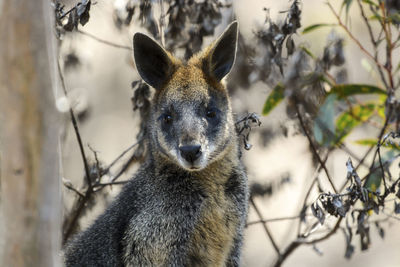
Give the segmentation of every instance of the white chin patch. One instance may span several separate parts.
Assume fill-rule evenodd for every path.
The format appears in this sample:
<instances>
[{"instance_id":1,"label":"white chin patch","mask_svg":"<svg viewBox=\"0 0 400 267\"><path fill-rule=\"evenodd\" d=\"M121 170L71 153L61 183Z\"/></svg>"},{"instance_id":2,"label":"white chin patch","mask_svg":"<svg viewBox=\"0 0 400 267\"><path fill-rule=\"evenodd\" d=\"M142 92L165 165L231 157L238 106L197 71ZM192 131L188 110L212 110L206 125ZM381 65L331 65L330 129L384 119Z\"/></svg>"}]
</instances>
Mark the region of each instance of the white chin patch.
<instances>
[{"instance_id":1,"label":"white chin patch","mask_svg":"<svg viewBox=\"0 0 400 267\"><path fill-rule=\"evenodd\" d=\"M192 171L197 171L202 169L206 167L206 165L204 161L204 157L202 156L198 159L192 163L187 161L180 156L178 156L178 162L180 166L187 170Z\"/></svg>"}]
</instances>

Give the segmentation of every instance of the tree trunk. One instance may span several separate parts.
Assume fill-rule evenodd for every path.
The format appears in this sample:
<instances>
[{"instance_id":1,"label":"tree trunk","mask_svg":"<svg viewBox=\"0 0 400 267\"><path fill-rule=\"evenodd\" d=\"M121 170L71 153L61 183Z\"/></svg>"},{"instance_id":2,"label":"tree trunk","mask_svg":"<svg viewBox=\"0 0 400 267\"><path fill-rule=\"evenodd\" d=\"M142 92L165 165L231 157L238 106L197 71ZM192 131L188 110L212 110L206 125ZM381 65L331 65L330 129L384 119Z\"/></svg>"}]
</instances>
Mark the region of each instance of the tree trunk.
<instances>
[{"instance_id":1,"label":"tree trunk","mask_svg":"<svg viewBox=\"0 0 400 267\"><path fill-rule=\"evenodd\" d=\"M55 103L53 91L57 81L55 59L56 61L53 15L50 0L0 0L0 206L0 266L60 266L59 254L60 248L60 228L61 206L58 142L59 130L58 113L55 108Z\"/></svg>"}]
</instances>

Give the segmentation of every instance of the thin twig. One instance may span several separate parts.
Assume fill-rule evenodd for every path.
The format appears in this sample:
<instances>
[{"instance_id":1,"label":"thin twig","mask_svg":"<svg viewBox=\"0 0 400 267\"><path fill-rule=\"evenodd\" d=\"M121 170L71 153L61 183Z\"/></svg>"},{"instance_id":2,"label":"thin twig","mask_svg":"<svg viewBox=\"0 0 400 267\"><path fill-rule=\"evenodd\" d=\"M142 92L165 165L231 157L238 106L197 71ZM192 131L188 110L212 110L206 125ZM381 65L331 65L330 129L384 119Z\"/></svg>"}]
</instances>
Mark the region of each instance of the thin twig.
<instances>
[{"instance_id":1,"label":"thin twig","mask_svg":"<svg viewBox=\"0 0 400 267\"><path fill-rule=\"evenodd\" d=\"M102 176L101 172L101 168L99 160L97 155L97 151L96 151L88 144L89 149L93 152L95 158L96 166L96 171L97 169L96 175L97 173L97 178L96 183L100 182L101 176Z\"/></svg>"},{"instance_id":2,"label":"thin twig","mask_svg":"<svg viewBox=\"0 0 400 267\"><path fill-rule=\"evenodd\" d=\"M394 215L388 213L384 210L382 210L382 213L387 216L393 219L400 221L400 217L398 217Z\"/></svg>"},{"instance_id":3,"label":"thin twig","mask_svg":"<svg viewBox=\"0 0 400 267\"><path fill-rule=\"evenodd\" d=\"M371 145L361 160L355 168L355 172L356 171L363 165L364 165L364 162L369 155L373 150L373 149L375 146L376 145ZM350 180L346 178L346 179L343 183L339 190L340 193L344 188L345 188L349 181Z\"/></svg>"},{"instance_id":4,"label":"thin twig","mask_svg":"<svg viewBox=\"0 0 400 267\"><path fill-rule=\"evenodd\" d=\"M280 267L282 264L291 253L302 244L296 240L292 242L289 245L278 258L276 262L275 262L273 266L276 267Z\"/></svg>"},{"instance_id":5,"label":"thin twig","mask_svg":"<svg viewBox=\"0 0 400 267\"><path fill-rule=\"evenodd\" d=\"M79 197L83 198L84 196L81 192L72 186L71 184L67 183L63 183L64 186L68 189L76 193Z\"/></svg>"},{"instance_id":6,"label":"thin twig","mask_svg":"<svg viewBox=\"0 0 400 267\"><path fill-rule=\"evenodd\" d=\"M388 127L390 118L392 114L393 108L391 104L389 103L386 104L390 107L388 107L388 113L386 117L384 125L381 130L377 139L378 139L378 143L379 145L382 141L382 137L383 137L387 127ZM375 160L377 156L378 152L378 150L376 150L374 154L370 168L371 169L375 168L374 167Z\"/></svg>"},{"instance_id":7,"label":"thin twig","mask_svg":"<svg viewBox=\"0 0 400 267\"><path fill-rule=\"evenodd\" d=\"M361 0L357 0L361 14L362 19L363 17L364 22L367 27L370 38L374 48L374 60L375 62L378 61L378 45L373 33L372 28L368 19L364 11L364 9L361 3ZM382 81L387 89L389 88L389 87L386 80L381 68L378 65L377 69L381 78Z\"/></svg>"},{"instance_id":8,"label":"thin twig","mask_svg":"<svg viewBox=\"0 0 400 267\"><path fill-rule=\"evenodd\" d=\"M361 0L357 0L361 14L362 17L367 27L369 35L370 35L371 41L372 43L375 47L376 49L376 40L375 40L371 25L370 24L368 19L364 11L364 9L361 3Z\"/></svg>"},{"instance_id":9,"label":"thin twig","mask_svg":"<svg viewBox=\"0 0 400 267\"><path fill-rule=\"evenodd\" d=\"M384 185L384 197L386 197L388 193L388 189L386 181L384 169L382 161L381 154L380 150L381 144L378 144L378 146L377 150L379 163L381 172L382 178Z\"/></svg>"},{"instance_id":10,"label":"thin twig","mask_svg":"<svg viewBox=\"0 0 400 267\"><path fill-rule=\"evenodd\" d=\"M71 214L65 218L63 225L64 232L63 233L63 244L67 243L66 242L75 231L78 225L78 221L86 207L87 202L91 199L92 195L100 191L107 186L112 185L116 185L125 183L125 181L120 182L116 181L132 162L132 156L122 167L121 169L111 182L107 183L100 183L100 178L95 185L96 189L87 190L83 196L76 200L73 206ZM103 171L102 176L106 174L113 164L114 165L125 154L134 147L142 141L140 140L124 151L105 169L108 171Z\"/></svg>"},{"instance_id":11,"label":"thin twig","mask_svg":"<svg viewBox=\"0 0 400 267\"><path fill-rule=\"evenodd\" d=\"M369 224L380 223L384 223L390 221L391 217L389 216L386 217L381 219L369 220L368 219ZM320 230L313 232L316 234L327 234L331 232L333 228L329 228L331 229L326 229ZM358 228L358 224L357 224L346 227L340 226L339 226L337 230L344 230L349 228L353 229L357 229ZM400 219L400 218L392 218L395 219ZM307 244L305 245L309 245L311 244Z\"/></svg>"},{"instance_id":12,"label":"thin twig","mask_svg":"<svg viewBox=\"0 0 400 267\"><path fill-rule=\"evenodd\" d=\"M115 181L113 182L99 183L95 186L102 186L100 187L115 185L122 185L127 183L129 181Z\"/></svg>"},{"instance_id":13,"label":"thin twig","mask_svg":"<svg viewBox=\"0 0 400 267\"><path fill-rule=\"evenodd\" d=\"M378 164L378 166L372 168L372 167L370 168L369 173L364 176L361 180L362 181L364 181L369 178L370 175L374 173L379 169L381 168L380 164ZM391 160L386 160L388 161L382 162L382 166L385 167L387 167L391 162ZM395 158L400 156L400 155L400 154L394 157Z\"/></svg>"},{"instance_id":14,"label":"thin twig","mask_svg":"<svg viewBox=\"0 0 400 267\"><path fill-rule=\"evenodd\" d=\"M165 15L164 11L163 0L159 0L160 10L161 15L160 13L159 25L159 29L160 41L163 47L165 47L165 41L164 32L165 20L164 22Z\"/></svg>"},{"instance_id":15,"label":"thin twig","mask_svg":"<svg viewBox=\"0 0 400 267\"><path fill-rule=\"evenodd\" d=\"M91 34L78 29L77 32L81 34L89 37L101 43L117 48L125 49L131 51L134 49L129 46L128 46L117 44L114 43L106 40L104 40L95 36Z\"/></svg>"},{"instance_id":16,"label":"thin twig","mask_svg":"<svg viewBox=\"0 0 400 267\"><path fill-rule=\"evenodd\" d=\"M265 231L271 242L271 243L273 246L278 255L280 256L280 252L279 248L276 243L273 237L266 224L265 222L264 224L262 224ZM264 220L261 213L255 203L252 197L250 197L250 201L260 220Z\"/></svg>"},{"instance_id":17,"label":"thin twig","mask_svg":"<svg viewBox=\"0 0 400 267\"><path fill-rule=\"evenodd\" d=\"M86 181L88 185L88 190L92 190L92 184L90 178L89 166L87 160L84 149L83 144L79 130L79 129L76 118L71 106L70 105L69 110L69 111L74 130L78 143L81 155L84 165L86 180ZM61 68L59 60L57 63L58 67L59 76L61 81L62 87L65 97L67 97L68 96L65 83L64 77Z\"/></svg>"},{"instance_id":18,"label":"thin twig","mask_svg":"<svg viewBox=\"0 0 400 267\"><path fill-rule=\"evenodd\" d=\"M245 225L248 226L249 226L262 223L277 222L288 220L293 220L297 219L301 217L301 215L296 215L294 216L282 217L267 219L255 221L249 222ZM312 216L311 214L307 214L306 216Z\"/></svg>"},{"instance_id":19,"label":"thin twig","mask_svg":"<svg viewBox=\"0 0 400 267\"><path fill-rule=\"evenodd\" d=\"M320 164L315 172L314 177L314 178L307 191L305 197L303 201L301 212L307 207L307 202L309 197L311 193L311 191L318 179L319 174L322 169L322 167ZM299 220L297 230L297 234L298 238L300 235L302 222L303 221ZM327 160L332 150L333 152L333 148L330 148L325 156L324 161L322 162L326 163Z\"/></svg>"},{"instance_id":20,"label":"thin twig","mask_svg":"<svg viewBox=\"0 0 400 267\"><path fill-rule=\"evenodd\" d=\"M297 103L295 103L296 113L297 111L297 116L299 120L301 126L308 140L314 155L316 156L318 161L321 165L324 170L328 180L332 187L335 193L339 193L338 192L332 180L325 164L322 160L308 132L306 128L305 124L301 115L300 110Z\"/></svg>"},{"instance_id":21,"label":"thin twig","mask_svg":"<svg viewBox=\"0 0 400 267\"><path fill-rule=\"evenodd\" d=\"M394 88L394 84L392 72L392 48L391 35L390 24L387 23L387 19L386 12L385 3L381 0L379 5L382 12L382 27L384 31L385 35L386 43L386 61L385 68L387 72L389 79L390 86L389 91L389 95L392 95L393 93Z\"/></svg>"},{"instance_id":22,"label":"thin twig","mask_svg":"<svg viewBox=\"0 0 400 267\"><path fill-rule=\"evenodd\" d=\"M138 141L130 146L126 149L106 167L103 171L104 174L109 172L110 168L114 165L128 152L141 142L143 140L138 140Z\"/></svg>"},{"instance_id":23,"label":"thin twig","mask_svg":"<svg viewBox=\"0 0 400 267\"><path fill-rule=\"evenodd\" d=\"M63 227L65 230L63 233L63 244L67 243L66 242L76 230L76 229L78 225L78 220L86 206L86 204L92 196L93 195L93 191L86 191L86 192L83 198L79 198L77 203L79 204L74 205L75 208L72 213L72 216L69 216L64 220Z\"/></svg>"},{"instance_id":24,"label":"thin twig","mask_svg":"<svg viewBox=\"0 0 400 267\"><path fill-rule=\"evenodd\" d=\"M357 38L351 33L347 26L343 23L341 19L332 6L328 1L327 4L331 10L334 15L337 19L339 26L342 27L349 36L357 45L365 54L373 60L376 64L384 69L386 69L384 65L383 65L368 51L367 51Z\"/></svg>"},{"instance_id":25,"label":"thin twig","mask_svg":"<svg viewBox=\"0 0 400 267\"><path fill-rule=\"evenodd\" d=\"M342 220L341 216L336 223L333 229L328 232L328 233L321 237L311 240L308 241L303 238L299 238L291 242L288 246L283 252L277 260L273 266L276 267L280 267L287 257L293 253L299 246L304 244L307 245L315 244L324 240L325 240L331 236L336 233L336 231L340 228L340 224Z\"/></svg>"},{"instance_id":26,"label":"thin twig","mask_svg":"<svg viewBox=\"0 0 400 267\"><path fill-rule=\"evenodd\" d=\"M136 155L134 153L125 163L121 168L119 172L110 180L113 182L115 182L128 168L132 163L138 161L138 159Z\"/></svg>"},{"instance_id":27,"label":"thin twig","mask_svg":"<svg viewBox=\"0 0 400 267\"><path fill-rule=\"evenodd\" d=\"M64 18L74 10L78 7L76 6L73 7L69 10L61 15L59 18L59 20L62 20Z\"/></svg>"},{"instance_id":28,"label":"thin twig","mask_svg":"<svg viewBox=\"0 0 400 267\"><path fill-rule=\"evenodd\" d=\"M305 198L304 197L302 208L300 212L302 212L305 208L306 210L307 205L307 201L312 189L314 186L318 178L319 173L322 168L320 167L319 166L318 171L313 180L307 191ZM300 236L302 222L303 221L299 220L297 230L297 236Z\"/></svg>"},{"instance_id":29,"label":"thin twig","mask_svg":"<svg viewBox=\"0 0 400 267\"><path fill-rule=\"evenodd\" d=\"M361 160L358 155L357 155L348 148L345 144L340 142L338 145L338 147L344 151L348 154L349 154L349 156L356 160L356 161L361 162Z\"/></svg>"},{"instance_id":30,"label":"thin twig","mask_svg":"<svg viewBox=\"0 0 400 267\"><path fill-rule=\"evenodd\" d=\"M376 145L374 145L370 146L370 147L364 155L362 159L359 162L355 168L355 170L356 172L359 168L360 167L365 164L364 163L364 162L369 155L372 151L375 146Z\"/></svg>"},{"instance_id":31,"label":"thin twig","mask_svg":"<svg viewBox=\"0 0 400 267\"><path fill-rule=\"evenodd\" d=\"M378 141L378 143L381 143L381 140L388 126L389 122L389 118L391 117L392 111L393 109L391 105L389 105L389 109L388 114L386 117L384 125L381 130L377 137ZM372 145L364 155L363 157L357 166L356 165L355 171L359 170L358 169L363 163L372 151L375 146L376 145ZM372 160L369 173L372 173L374 169L374 164L377 154L378 151L376 150ZM349 180L346 177L346 179L340 188L340 191L342 191L346 186ZM367 177L370 175L368 174L366 177Z\"/></svg>"}]
</instances>

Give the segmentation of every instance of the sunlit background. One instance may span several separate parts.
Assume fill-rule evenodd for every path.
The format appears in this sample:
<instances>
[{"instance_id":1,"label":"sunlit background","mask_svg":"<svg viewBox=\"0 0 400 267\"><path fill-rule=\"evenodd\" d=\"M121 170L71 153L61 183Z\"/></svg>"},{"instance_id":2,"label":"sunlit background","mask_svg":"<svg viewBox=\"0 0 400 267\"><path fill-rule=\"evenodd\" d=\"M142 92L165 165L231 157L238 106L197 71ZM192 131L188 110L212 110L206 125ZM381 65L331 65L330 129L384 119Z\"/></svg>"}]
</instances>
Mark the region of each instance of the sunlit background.
<instances>
[{"instance_id":1,"label":"sunlit background","mask_svg":"<svg viewBox=\"0 0 400 267\"><path fill-rule=\"evenodd\" d=\"M81 114L80 129L84 143L94 149L102 163L109 164L124 150L136 141L136 135L139 129L139 113L132 110L131 98L133 94L131 83L139 78L134 66L132 52L127 49L110 46L81 33L65 34L61 47L61 57L78 63L63 68L70 99L76 111ZM254 128L250 136L251 151L244 151L244 160L246 164L250 183L272 184L272 194L256 198L255 202L261 210L264 219L298 216L305 194L314 176L315 169L312 157L306 137L299 132L294 121L288 119L284 102L266 117L261 117L262 125L258 128ZM381 224L385 231L384 239L380 237L376 228L371 226L371 247L361 253L358 237L353 238L355 252L350 260L345 259L345 237L341 230L325 241L318 243L314 246L304 245L294 251L284 263L283 266L394 266L400 266L400 231L398 219L393 219ZM233 10L226 9L221 25L216 28L216 35L220 34L235 14L245 41L251 43L254 38L254 33L265 21L266 11L262 8L268 8L271 18L278 22L284 18L284 13L292 3L288 1L264 0L233 0ZM123 1L97 1L91 8L89 22L83 27L78 27L84 32L116 44L131 47L133 33L143 30L138 22L132 22L129 27L116 28L113 17L114 13ZM324 0L302 0L301 30L294 36L295 43L304 45L317 56L321 56L327 40L332 33L332 27L325 27L307 34L301 34L303 27L317 23L337 23ZM243 266L271 266L276 259L277 255L261 224L253 224L246 227L243 254ZM82 185L83 173L83 164L69 117L67 112L64 117L66 127L62 133L63 179L78 187ZM336 27L334 33L343 38L348 81L379 85L378 76L370 71L368 61L360 50L346 35L340 28ZM247 89L238 89L231 93L233 108L239 118L249 112L254 112L260 114L271 87L261 82L256 82ZM297 235L298 219L273 221L267 224L279 248L283 250ZM348 155L339 151L332 154L327 162L327 166L331 172L334 182L341 185L346 178L346 163ZM106 196L102 194L96 199L97 203L91 212L86 214L82 224L83 228L87 227L120 190L120 185L113 185ZM349 20L350 29L359 40L369 48L367 30L361 22L358 8L354 6L350 11ZM353 143L367 132L376 130L366 127L355 130L346 140L346 144L354 151L361 154L366 149ZM72 191L64 189L65 211L70 208L74 195ZM131 177L135 172L137 165L132 165L121 180ZM250 208L249 223L259 220L254 210ZM338 11L342 1L329 1ZM398 163L392 165L394 175L399 175ZM316 199L317 194L316 190L309 199ZM65 1L67 6L76 3L72 1ZM329 189L325 179L322 185ZM111 170L116 172L119 164ZM94 158L91 152L87 150L90 157ZM63 96L60 88L59 97ZM334 222L327 219L327 224ZM206 44L213 39L208 38Z\"/></svg>"}]
</instances>

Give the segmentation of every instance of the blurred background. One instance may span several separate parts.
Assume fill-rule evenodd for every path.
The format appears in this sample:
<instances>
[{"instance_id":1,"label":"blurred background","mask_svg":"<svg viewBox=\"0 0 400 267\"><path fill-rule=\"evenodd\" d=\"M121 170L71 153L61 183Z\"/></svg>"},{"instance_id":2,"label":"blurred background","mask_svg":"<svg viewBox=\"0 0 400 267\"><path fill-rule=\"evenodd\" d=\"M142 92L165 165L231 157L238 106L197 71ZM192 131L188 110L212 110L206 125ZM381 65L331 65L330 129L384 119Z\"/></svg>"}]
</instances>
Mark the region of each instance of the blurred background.
<instances>
[{"instance_id":1,"label":"blurred background","mask_svg":"<svg viewBox=\"0 0 400 267\"><path fill-rule=\"evenodd\" d=\"M64 32L61 37L60 55L69 101L78 117L80 132L90 162L95 162L95 152L100 164L107 166L126 149L136 142L140 127L140 111L133 111L132 97L136 86L131 83L139 78L134 66L131 48L133 34L138 31L150 34L151 27L141 24L136 11L130 24L125 25L120 19L127 15L125 8L128 1L120 0L91 2L89 22L77 28L81 31ZM284 101L266 116L260 116L261 126L252 128L249 141L252 146L249 151L243 150L243 156L248 172L249 182L262 188L261 195L253 198L265 220L277 218L297 217L293 219L272 221L267 223L277 245L282 250L297 237L298 217L307 191L315 176L316 168L308 140L288 111L288 104ZM384 237L372 223L370 230L371 244L367 250L362 251L358 237L353 236L354 253L350 259L346 259L346 237L341 229L326 240L313 245L302 245L285 260L283 266L400 266L400 237L399 216L381 222L381 226L385 232ZM345 70L345 82L380 85L377 74L370 71L367 58L356 44L350 40L344 31L338 27L325 27L302 35L303 28L318 23L338 23L325 1L319 0L304 0L298 5L301 9L301 26L292 37L296 47L303 46L320 58L331 37L343 39L343 50L345 61L341 68ZM210 43L234 19L238 20L242 41L246 44L257 43L256 33L265 25L266 17L277 23L283 23L293 1L254 0L228 2L226 7L221 9L221 17L215 28L214 35L205 35L202 47ZM250 112L261 114L266 100L272 89L281 78L278 74L267 81L257 78L260 74L251 74L246 82L240 81L238 72L246 70L239 63L244 60L243 50L239 47L236 68L230 75L228 85L235 114L240 119ZM261 223L252 224L260 219L254 209L250 208L243 249L243 266L270 266L277 260L277 254ZM62 134L62 171L64 183L79 188L83 185L84 167L68 112L63 115L64 126ZM121 185L113 185L105 189L92 200L80 223L82 229L88 226L120 190ZM334 181L338 186L346 180L347 171L346 164L349 154L341 150L336 150L330 154L326 164ZM366 48L371 49L366 27L362 22L359 10L355 4L349 11L348 22L351 31ZM366 149L353 142L377 130L367 125L355 129L346 139L346 145L357 155L363 155ZM71 189L63 188L64 212L68 216L77 195ZM121 168L129 153L110 169L109 174L102 178L107 183ZM117 181L124 181L133 175L139 164L134 161ZM63 104L65 100L62 90L58 88L58 109L66 111ZM399 175L398 159L390 166L395 178ZM158 19L162 11L154 0L153 16ZM321 186L326 191L332 190L321 172ZM62 1L66 10L77 4L77 0ZM308 202L318 199L318 189L312 189ZM335 10L340 10L343 1L330 1ZM325 226L332 227L334 220L327 215ZM305 217L316 220L308 208ZM282 58L287 58L288 48L284 46ZM185 57L184 51L177 49L176 54ZM359 172L360 176L368 171L361 168ZM168 46L170 41L167 34L165 42ZM290 65L289 59L284 60L284 65ZM334 68L332 72L337 73L342 69Z\"/></svg>"}]
</instances>

